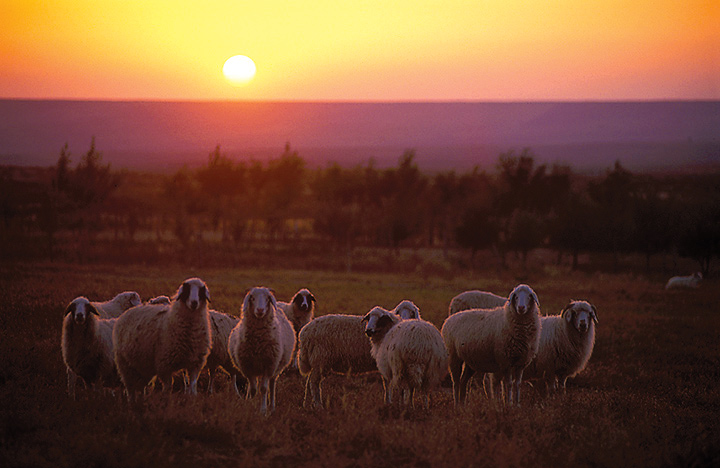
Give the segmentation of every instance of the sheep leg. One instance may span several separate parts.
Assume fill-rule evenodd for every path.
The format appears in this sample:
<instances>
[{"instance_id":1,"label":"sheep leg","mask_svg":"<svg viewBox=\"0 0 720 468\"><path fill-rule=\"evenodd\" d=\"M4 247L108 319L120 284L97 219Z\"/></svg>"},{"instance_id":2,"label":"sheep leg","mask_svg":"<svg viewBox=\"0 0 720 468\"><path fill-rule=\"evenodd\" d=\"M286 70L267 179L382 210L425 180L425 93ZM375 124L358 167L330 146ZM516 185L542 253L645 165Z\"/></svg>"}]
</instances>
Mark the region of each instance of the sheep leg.
<instances>
[{"instance_id":1,"label":"sheep leg","mask_svg":"<svg viewBox=\"0 0 720 468\"><path fill-rule=\"evenodd\" d=\"M246 399L251 399L256 395L257 391L257 378L255 377L250 377L248 380L248 385L246 395Z\"/></svg>"},{"instance_id":2,"label":"sheep leg","mask_svg":"<svg viewBox=\"0 0 720 468\"><path fill-rule=\"evenodd\" d=\"M270 413L274 412L275 408L276 388L276 386L277 376L270 378L269 383L269 397Z\"/></svg>"},{"instance_id":3,"label":"sheep leg","mask_svg":"<svg viewBox=\"0 0 720 468\"><path fill-rule=\"evenodd\" d=\"M68 395L74 400L76 395L75 394L76 384L77 380L77 376L68 366L66 369L67 377Z\"/></svg>"},{"instance_id":4,"label":"sheep leg","mask_svg":"<svg viewBox=\"0 0 720 468\"><path fill-rule=\"evenodd\" d=\"M303 407L307 407L309 403L308 398L312 399L313 406L317 408L323 407L322 406L320 383L323 378L322 372L317 369L312 369L306 380L305 394L303 402Z\"/></svg>"},{"instance_id":5,"label":"sheep leg","mask_svg":"<svg viewBox=\"0 0 720 468\"><path fill-rule=\"evenodd\" d=\"M208 382L208 394L212 394L214 389L213 386L214 382L214 378L216 374L218 368L214 369L208 368L209 379Z\"/></svg>"},{"instance_id":6,"label":"sheep leg","mask_svg":"<svg viewBox=\"0 0 720 468\"><path fill-rule=\"evenodd\" d=\"M202 368L195 369L188 370L189 378L189 386L190 387L186 386L186 391L185 393L193 395L197 395L197 382Z\"/></svg>"},{"instance_id":7,"label":"sheep leg","mask_svg":"<svg viewBox=\"0 0 720 468\"><path fill-rule=\"evenodd\" d=\"M514 404L519 405L520 397L520 388L522 380L523 370L525 369L522 368L518 369L511 369L510 377L512 382L512 395Z\"/></svg>"},{"instance_id":8,"label":"sheep leg","mask_svg":"<svg viewBox=\"0 0 720 468\"><path fill-rule=\"evenodd\" d=\"M460 379L462 371L463 362L457 356L450 354L449 366L451 377L453 384L453 394L455 406L457 406L462 403L459 398L460 383Z\"/></svg>"},{"instance_id":9,"label":"sheep leg","mask_svg":"<svg viewBox=\"0 0 720 468\"><path fill-rule=\"evenodd\" d=\"M233 372L232 377L233 386L238 396L242 397L244 392L247 385L247 383L243 377L238 375L236 372ZM238 384L238 379L243 379L244 386Z\"/></svg>"},{"instance_id":10,"label":"sheep leg","mask_svg":"<svg viewBox=\"0 0 720 468\"><path fill-rule=\"evenodd\" d=\"M263 376L259 378L260 382L259 386L260 398L260 412L263 416L268 414L268 402L269 380L270 380L267 376Z\"/></svg>"},{"instance_id":11,"label":"sheep leg","mask_svg":"<svg viewBox=\"0 0 720 468\"><path fill-rule=\"evenodd\" d=\"M460 379L459 397L461 403L465 403L467 394L467 388L470 380L476 372L471 368L466 363L461 374Z\"/></svg>"},{"instance_id":12,"label":"sheep leg","mask_svg":"<svg viewBox=\"0 0 720 468\"><path fill-rule=\"evenodd\" d=\"M383 377L383 384L385 392L385 396L384 399L386 404L391 404L392 400L392 390L391 385L389 381Z\"/></svg>"}]
</instances>

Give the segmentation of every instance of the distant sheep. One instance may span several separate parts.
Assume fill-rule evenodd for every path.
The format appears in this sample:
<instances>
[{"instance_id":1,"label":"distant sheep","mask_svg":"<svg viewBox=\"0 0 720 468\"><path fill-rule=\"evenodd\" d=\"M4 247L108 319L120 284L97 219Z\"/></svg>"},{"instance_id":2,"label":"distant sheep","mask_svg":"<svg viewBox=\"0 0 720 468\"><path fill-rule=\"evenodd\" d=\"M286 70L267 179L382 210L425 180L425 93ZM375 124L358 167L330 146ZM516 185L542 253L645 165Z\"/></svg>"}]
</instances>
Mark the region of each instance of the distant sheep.
<instances>
[{"instance_id":1,"label":"distant sheep","mask_svg":"<svg viewBox=\"0 0 720 468\"><path fill-rule=\"evenodd\" d=\"M68 394L75 399L76 380L79 375L87 384L97 389L101 386L115 388L121 385L113 357L112 332L116 319L102 319L96 306L84 297L77 297L66 307L62 328L61 347L63 360L66 366L68 385Z\"/></svg>"},{"instance_id":2,"label":"distant sheep","mask_svg":"<svg viewBox=\"0 0 720 468\"><path fill-rule=\"evenodd\" d=\"M176 293L170 306L147 304L130 309L118 319L113 332L113 341L115 348L115 360L122 380L131 399L149 383L153 376L157 377L167 392L171 389L173 372L185 369L189 374L189 383L186 392L197 395L197 380L200 372L205 364L211 348L211 333L207 305L210 300L209 290L204 282L198 278L191 278L184 281Z\"/></svg>"},{"instance_id":3,"label":"distant sheep","mask_svg":"<svg viewBox=\"0 0 720 468\"><path fill-rule=\"evenodd\" d=\"M399 390L404 393L404 404L413 403L414 390L422 391L424 397L425 409L429 408L429 392L438 387L447 373L448 365L448 355L441 334L433 324L420 319L403 320L397 315L380 307L374 307L362 320L366 322L365 332L371 341L371 353L376 361L377 367L383 377L386 404L391 404L393 390Z\"/></svg>"},{"instance_id":4,"label":"distant sheep","mask_svg":"<svg viewBox=\"0 0 720 468\"><path fill-rule=\"evenodd\" d=\"M277 301L269 289L262 287L254 287L244 297L240 321L232 330L228 343L229 354L234 365L249 382L246 398L252 398L259 389L261 398L260 405L260 413L266 414L275 410L276 379L289 364L296 344L295 334L292 325L285 315L277 309Z\"/></svg>"},{"instance_id":5,"label":"distant sheep","mask_svg":"<svg viewBox=\"0 0 720 468\"><path fill-rule=\"evenodd\" d=\"M664 289L687 288L698 288L704 276L700 272L696 272L692 275L688 276L675 276L669 279Z\"/></svg>"},{"instance_id":6,"label":"distant sheep","mask_svg":"<svg viewBox=\"0 0 720 468\"><path fill-rule=\"evenodd\" d=\"M459 294L452 299L450 303L448 316L461 311L473 309L491 309L497 307L503 306L508 299L489 292L474 290L470 290Z\"/></svg>"},{"instance_id":7,"label":"distant sheep","mask_svg":"<svg viewBox=\"0 0 720 468\"><path fill-rule=\"evenodd\" d=\"M420 313L419 309L412 301L408 300L403 300L391 311L404 320L413 319L420 319Z\"/></svg>"},{"instance_id":8,"label":"distant sheep","mask_svg":"<svg viewBox=\"0 0 720 468\"><path fill-rule=\"evenodd\" d=\"M158 304L169 305L171 304L171 300L168 296L162 295L161 295L156 297L152 298L148 301L149 304L158 305Z\"/></svg>"},{"instance_id":9,"label":"distant sheep","mask_svg":"<svg viewBox=\"0 0 720 468\"><path fill-rule=\"evenodd\" d=\"M314 318L314 314L316 299L312 293L307 289L300 289L293 297L289 303L277 301L278 309L283 311L288 320L292 323L296 337L296 342L299 333L302 328ZM291 364L291 368L297 368L297 348L293 353Z\"/></svg>"},{"instance_id":10,"label":"distant sheep","mask_svg":"<svg viewBox=\"0 0 720 468\"><path fill-rule=\"evenodd\" d=\"M238 382L238 377L242 379L241 386L244 390L244 379L237 369L233 366L228 350L228 342L230 334L239 321L237 317L213 310L209 310L210 321L212 337L212 347L207 359L206 366L209 372L208 392L212 394L215 377L221 367L229 373L232 378L233 386L238 395L242 395Z\"/></svg>"},{"instance_id":11,"label":"distant sheep","mask_svg":"<svg viewBox=\"0 0 720 468\"><path fill-rule=\"evenodd\" d=\"M595 338L595 326L598 322L596 307L585 301L572 301L562 310L561 315L542 317L541 322L542 326L538 352L537 356L526 369L525 373L527 378L537 377L545 381L548 393L555 391L558 384L565 390L567 378L572 377L584 369L593 351Z\"/></svg>"},{"instance_id":12,"label":"distant sheep","mask_svg":"<svg viewBox=\"0 0 720 468\"><path fill-rule=\"evenodd\" d=\"M520 398L519 394L523 371L537 354L541 329L539 303L536 293L528 285L520 284L513 290L503 306L492 309L473 309L459 312L448 317L445 321L441 331L449 356L449 364L453 385L454 400L456 405L464 403L466 395L468 382L474 373L495 373L504 386L506 403L519 403Z\"/></svg>"},{"instance_id":13,"label":"distant sheep","mask_svg":"<svg viewBox=\"0 0 720 468\"><path fill-rule=\"evenodd\" d=\"M140 305L142 302L138 293L133 291L128 291L117 294L113 299L103 302L93 302L93 304L99 312L99 317L105 319L116 318L130 308Z\"/></svg>"}]
</instances>

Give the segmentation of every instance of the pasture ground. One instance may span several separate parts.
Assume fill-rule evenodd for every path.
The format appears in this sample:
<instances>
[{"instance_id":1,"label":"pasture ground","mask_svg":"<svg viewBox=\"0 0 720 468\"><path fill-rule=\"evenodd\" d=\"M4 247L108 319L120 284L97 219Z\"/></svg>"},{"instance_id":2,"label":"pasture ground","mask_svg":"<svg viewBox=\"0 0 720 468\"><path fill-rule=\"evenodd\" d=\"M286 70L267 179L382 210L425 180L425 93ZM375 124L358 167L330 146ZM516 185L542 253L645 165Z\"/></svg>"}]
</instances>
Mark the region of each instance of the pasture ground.
<instances>
[{"instance_id":1,"label":"pasture ground","mask_svg":"<svg viewBox=\"0 0 720 468\"><path fill-rule=\"evenodd\" d=\"M576 273L547 267L519 280L510 273L484 273L442 278L415 275L188 268L85 266L58 264L0 264L3 298L0 302L0 467L98 467L339 466L418 467L461 466L720 466L720 298L718 281L707 281L695 291L664 291L664 279L630 274ZM332 376L323 385L330 406L325 412L301 408L305 383L299 375L288 372L279 377L277 411L268 417L259 416L257 400L245 401L230 391L225 378L218 393L191 398L179 393L149 395L139 408L131 408L121 399L80 389L76 402L67 397L65 371L60 352L60 332L64 306L78 294L100 301L124 290L137 290L144 299L160 294L170 294L189 276L201 276L210 288L213 308L238 315L245 289L255 285L272 286L281 300L288 300L300 287L308 287L318 299L318 314L337 313L363 314L376 304L390 308L403 299L412 299L420 308L424 318L441 327L450 298L462 290L479 288L505 295L519 282L527 282L537 291L544 314L556 314L571 299L585 299L596 305L600 321L594 354L585 372L569 382L567 394L545 397L539 385L524 384L522 406L507 408L487 400L476 386L465 408L454 409L448 389L435 394L429 411L382 406L382 385L377 374L359 377Z\"/></svg>"}]
</instances>

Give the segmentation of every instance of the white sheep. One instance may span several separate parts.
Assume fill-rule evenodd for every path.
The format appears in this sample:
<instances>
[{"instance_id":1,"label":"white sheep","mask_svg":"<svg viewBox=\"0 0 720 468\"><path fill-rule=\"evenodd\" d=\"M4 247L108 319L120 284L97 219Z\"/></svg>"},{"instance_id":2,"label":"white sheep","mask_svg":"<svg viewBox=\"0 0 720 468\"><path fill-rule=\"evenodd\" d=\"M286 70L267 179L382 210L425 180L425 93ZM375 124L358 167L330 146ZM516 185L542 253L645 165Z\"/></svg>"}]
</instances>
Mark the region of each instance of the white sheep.
<instances>
[{"instance_id":1,"label":"white sheep","mask_svg":"<svg viewBox=\"0 0 720 468\"><path fill-rule=\"evenodd\" d=\"M244 386L244 380L242 376L232 363L228 350L228 342L230 334L239 321L237 317L214 310L209 310L210 321L212 337L212 344L210 353L207 358L206 366L209 372L208 392L213 393L213 384L220 367L230 374L235 391L241 396L241 391L238 385L238 377L243 380L243 388Z\"/></svg>"},{"instance_id":2,"label":"white sheep","mask_svg":"<svg viewBox=\"0 0 720 468\"><path fill-rule=\"evenodd\" d=\"M322 407L323 400L321 382L330 374L359 375L377 371L376 363L372 356L370 343L365 334L365 327L362 321L363 317L358 315L330 314L313 320L300 331L298 338L298 365L301 375L306 376L305 396L302 404L306 406L311 402L316 407ZM401 301L392 312L402 318L420 318L419 308L410 301Z\"/></svg>"},{"instance_id":3,"label":"white sheep","mask_svg":"<svg viewBox=\"0 0 720 468\"><path fill-rule=\"evenodd\" d=\"M68 394L75 399L76 380L79 375L87 384L97 389L101 386L114 388L121 385L113 357L112 334L113 327L117 319L102 319L96 306L84 297L77 297L66 307L62 328L61 345L62 355L66 368L68 383Z\"/></svg>"},{"instance_id":4,"label":"white sheep","mask_svg":"<svg viewBox=\"0 0 720 468\"><path fill-rule=\"evenodd\" d=\"M539 303L536 293L528 285L520 284L512 291L503 306L492 309L473 309L459 312L448 317L445 321L441 331L449 356L449 364L453 385L454 400L456 405L464 404L468 382L474 373L495 373L503 384L505 392L505 398L508 403L519 403L520 397L519 393L523 370L537 354L541 329Z\"/></svg>"},{"instance_id":5,"label":"white sheep","mask_svg":"<svg viewBox=\"0 0 720 468\"><path fill-rule=\"evenodd\" d=\"M696 272L689 276L675 276L669 279L664 289L685 288L697 288L702 280L703 276L701 272Z\"/></svg>"},{"instance_id":6,"label":"white sheep","mask_svg":"<svg viewBox=\"0 0 720 468\"><path fill-rule=\"evenodd\" d=\"M598 322L596 307L585 301L572 301L562 310L561 315L541 317L542 326L537 356L526 369L525 374L526 379L536 377L544 380L549 394L556 390L558 383L565 390L567 378L572 377L584 369L593 351L595 338L595 326Z\"/></svg>"},{"instance_id":7,"label":"white sheep","mask_svg":"<svg viewBox=\"0 0 720 468\"><path fill-rule=\"evenodd\" d=\"M275 410L276 379L289 364L296 344L295 334L292 325L285 315L277 310L277 301L269 289L262 287L254 287L246 294L243 303L240 321L233 329L229 337L228 348L233 364L249 382L246 398L253 398L259 389L261 398L260 405L260 413L266 414Z\"/></svg>"},{"instance_id":8,"label":"white sheep","mask_svg":"<svg viewBox=\"0 0 720 468\"><path fill-rule=\"evenodd\" d=\"M282 310L287 318L293 326L296 337L296 342L299 333L302 328L314 318L314 314L316 299L312 293L307 289L303 288L295 294L289 303L278 301L277 303L278 309ZM291 364L291 368L297 368L297 348L293 353Z\"/></svg>"},{"instance_id":9,"label":"white sheep","mask_svg":"<svg viewBox=\"0 0 720 468\"><path fill-rule=\"evenodd\" d=\"M171 389L173 372L185 369L189 376L189 384L185 392L197 395L197 379L205 363L211 347L211 333L207 305L210 300L209 289L200 278L191 278L184 281L176 293L170 306L147 304L132 308L126 312L118 319L113 332L113 341L115 348L115 361L130 400L149 383L154 376L158 378L167 392Z\"/></svg>"},{"instance_id":10,"label":"white sheep","mask_svg":"<svg viewBox=\"0 0 720 468\"><path fill-rule=\"evenodd\" d=\"M420 313L419 309L412 301L408 300L402 300L395 308L392 312L397 315L403 320L414 319L420 319Z\"/></svg>"},{"instance_id":11,"label":"white sheep","mask_svg":"<svg viewBox=\"0 0 720 468\"><path fill-rule=\"evenodd\" d=\"M117 294L113 299L103 302L93 302L92 304L95 306L99 313L100 318L107 319L119 317L122 313L131 308L140 305L142 302L138 293L133 291L127 291Z\"/></svg>"},{"instance_id":12,"label":"white sheep","mask_svg":"<svg viewBox=\"0 0 720 468\"><path fill-rule=\"evenodd\" d=\"M461 293L454 297L450 302L448 315L452 315L461 311L473 309L491 309L497 307L503 306L508 298L499 296L489 292L474 290L469 290Z\"/></svg>"},{"instance_id":13,"label":"white sheep","mask_svg":"<svg viewBox=\"0 0 720 468\"><path fill-rule=\"evenodd\" d=\"M150 299L148 302L149 304L156 305L161 304L165 305L169 305L171 304L171 300L168 296L164 295L160 295Z\"/></svg>"},{"instance_id":14,"label":"white sheep","mask_svg":"<svg viewBox=\"0 0 720 468\"><path fill-rule=\"evenodd\" d=\"M418 319L403 320L397 315L380 307L374 307L363 319L367 324L364 331L371 341L371 353L383 378L386 404L392 404L392 394L394 389L404 393L404 404L413 403L414 390L422 391L424 397L425 409L429 408L429 392L438 387L448 371L448 354L441 335L434 325L426 321Z\"/></svg>"}]
</instances>

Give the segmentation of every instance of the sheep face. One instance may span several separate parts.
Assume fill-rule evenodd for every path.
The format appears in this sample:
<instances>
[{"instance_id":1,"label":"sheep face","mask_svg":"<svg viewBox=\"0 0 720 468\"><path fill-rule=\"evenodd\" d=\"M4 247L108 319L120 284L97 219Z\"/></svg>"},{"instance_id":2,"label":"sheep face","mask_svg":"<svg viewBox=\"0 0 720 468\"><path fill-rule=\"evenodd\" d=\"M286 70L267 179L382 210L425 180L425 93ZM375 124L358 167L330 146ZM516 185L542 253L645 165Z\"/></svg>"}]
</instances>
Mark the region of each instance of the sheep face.
<instances>
[{"instance_id":1,"label":"sheep face","mask_svg":"<svg viewBox=\"0 0 720 468\"><path fill-rule=\"evenodd\" d=\"M142 302L140 297L138 293L133 291L127 291L117 295L114 300L118 302L123 310L126 310L133 307L140 305Z\"/></svg>"},{"instance_id":2,"label":"sheep face","mask_svg":"<svg viewBox=\"0 0 720 468\"><path fill-rule=\"evenodd\" d=\"M293 299L293 303L301 312L305 313L309 311L312 307L312 303L316 303L315 297L306 289L302 289L296 293Z\"/></svg>"},{"instance_id":3,"label":"sheep face","mask_svg":"<svg viewBox=\"0 0 720 468\"><path fill-rule=\"evenodd\" d=\"M197 310L202 306L207 304L210 300L209 290L204 282L198 278L191 278L184 281L177 292L176 299L184 304L190 310Z\"/></svg>"},{"instance_id":4,"label":"sheep face","mask_svg":"<svg viewBox=\"0 0 720 468\"><path fill-rule=\"evenodd\" d=\"M510 294L509 300L513 310L519 315L523 315L532 310L535 307L540 305L536 294L532 288L524 284L520 284Z\"/></svg>"},{"instance_id":5,"label":"sheep face","mask_svg":"<svg viewBox=\"0 0 720 468\"><path fill-rule=\"evenodd\" d=\"M65 311L65 315L72 314L72 317L75 322L80 325L84 324L90 313L100 316L94 305L91 304L89 300L84 297L78 297L69 304Z\"/></svg>"},{"instance_id":6,"label":"sheep face","mask_svg":"<svg viewBox=\"0 0 720 468\"><path fill-rule=\"evenodd\" d=\"M259 319L261 319L271 313L275 312L277 305L276 299L270 289L263 287L255 287L248 292L245 297L242 310L243 314L252 314Z\"/></svg>"},{"instance_id":7,"label":"sheep face","mask_svg":"<svg viewBox=\"0 0 720 468\"><path fill-rule=\"evenodd\" d=\"M591 321L598 323L596 307L584 301L571 301L563 310L561 315L565 318L566 322L572 326L581 333L586 333L590 327Z\"/></svg>"},{"instance_id":8,"label":"sheep face","mask_svg":"<svg viewBox=\"0 0 720 468\"><path fill-rule=\"evenodd\" d=\"M380 307L375 307L365 315L362 321L366 322L365 333L368 337L376 337L385 333L396 323L400 321L400 318L396 316L392 313Z\"/></svg>"},{"instance_id":9,"label":"sheep face","mask_svg":"<svg viewBox=\"0 0 720 468\"><path fill-rule=\"evenodd\" d=\"M419 308L412 302L408 300L404 300L398 304L394 310L395 314L404 320L413 319L419 319L420 315Z\"/></svg>"}]
</instances>

